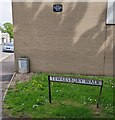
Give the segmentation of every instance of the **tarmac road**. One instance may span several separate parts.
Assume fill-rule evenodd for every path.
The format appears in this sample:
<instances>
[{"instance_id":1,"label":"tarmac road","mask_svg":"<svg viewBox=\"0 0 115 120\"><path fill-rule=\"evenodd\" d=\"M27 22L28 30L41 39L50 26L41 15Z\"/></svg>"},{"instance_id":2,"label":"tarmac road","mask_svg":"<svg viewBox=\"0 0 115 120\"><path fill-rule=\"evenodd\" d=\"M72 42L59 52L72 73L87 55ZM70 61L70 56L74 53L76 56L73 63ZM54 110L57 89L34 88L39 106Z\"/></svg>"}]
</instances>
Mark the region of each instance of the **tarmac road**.
<instances>
[{"instance_id":1,"label":"tarmac road","mask_svg":"<svg viewBox=\"0 0 115 120\"><path fill-rule=\"evenodd\" d=\"M0 45L0 109L1 107L0 112L0 118L2 118L2 104L4 93L11 79L13 74L15 71L14 57L14 53L8 53L2 52L2 45Z\"/></svg>"},{"instance_id":2,"label":"tarmac road","mask_svg":"<svg viewBox=\"0 0 115 120\"><path fill-rule=\"evenodd\" d=\"M12 75L13 74L15 70L14 59L14 54L10 54L10 55L6 57L6 58L1 61L0 62L0 66L2 70L0 73L1 78L0 76L1 79L2 77L2 81L8 80L7 81L11 79Z\"/></svg>"},{"instance_id":3,"label":"tarmac road","mask_svg":"<svg viewBox=\"0 0 115 120\"><path fill-rule=\"evenodd\" d=\"M2 45L0 45L0 80L5 81L6 80L10 80L10 78L11 78L13 73L14 73L15 68L14 65L15 67L14 62L14 53L10 53L2 52Z\"/></svg>"}]
</instances>

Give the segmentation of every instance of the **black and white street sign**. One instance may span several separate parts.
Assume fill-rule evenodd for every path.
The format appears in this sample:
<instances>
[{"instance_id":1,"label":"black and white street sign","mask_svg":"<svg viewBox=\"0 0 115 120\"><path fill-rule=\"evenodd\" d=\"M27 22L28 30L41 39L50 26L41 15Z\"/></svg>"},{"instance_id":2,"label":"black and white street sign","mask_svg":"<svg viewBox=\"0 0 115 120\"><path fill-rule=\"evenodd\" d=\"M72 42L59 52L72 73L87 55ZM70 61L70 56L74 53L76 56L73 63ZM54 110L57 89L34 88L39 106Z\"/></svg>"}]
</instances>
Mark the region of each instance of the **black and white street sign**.
<instances>
[{"instance_id":1,"label":"black and white street sign","mask_svg":"<svg viewBox=\"0 0 115 120\"><path fill-rule=\"evenodd\" d=\"M66 82L70 83L83 84L87 85L100 86L102 85L102 81L100 80L101 81L97 80L93 80L85 79L78 78L66 77L59 77L51 76L49 77L50 81L55 82Z\"/></svg>"},{"instance_id":2,"label":"black and white street sign","mask_svg":"<svg viewBox=\"0 0 115 120\"><path fill-rule=\"evenodd\" d=\"M56 82L71 83L76 84L87 85L96 86L100 86L100 92L99 97L97 103L97 109L99 105L98 105L100 100L101 92L102 94L103 81L101 80L95 80L80 78L69 77L59 76L48 76L49 91L49 101L51 104L51 91L50 82Z\"/></svg>"}]
</instances>

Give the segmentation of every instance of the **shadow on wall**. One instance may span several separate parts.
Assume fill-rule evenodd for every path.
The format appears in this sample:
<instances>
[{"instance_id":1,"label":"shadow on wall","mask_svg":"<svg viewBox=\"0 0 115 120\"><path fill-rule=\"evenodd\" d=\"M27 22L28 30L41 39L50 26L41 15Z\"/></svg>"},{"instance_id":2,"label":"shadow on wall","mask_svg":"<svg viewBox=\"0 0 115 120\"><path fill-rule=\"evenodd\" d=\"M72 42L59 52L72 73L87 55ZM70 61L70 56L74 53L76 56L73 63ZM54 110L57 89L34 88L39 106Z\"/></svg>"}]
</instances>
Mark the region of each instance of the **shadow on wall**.
<instances>
[{"instance_id":1,"label":"shadow on wall","mask_svg":"<svg viewBox=\"0 0 115 120\"><path fill-rule=\"evenodd\" d=\"M97 24L93 27L89 25L89 29L86 29L85 32L81 33L78 29L81 22L82 20L85 26L86 23L87 25L87 21L84 21L84 16L86 16L88 7L88 2L86 3L79 2L77 3L65 3L64 10L64 12L60 13L54 13L52 10L52 3L36 3L31 3L19 3L15 3L17 8L17 9L21 7L22 8L18 14L18 18L22 18L22 20L14 24L18 26L18 36L19 41L23 41L23 46L21 43L17 41L17 45L21 45L22 46L22 50L23 51L20 50L19 55L30 56L33 71L38 71L38 66L40 71L46 71L51 70L55 72L58 72L55 70L61 70L59 71L63 73L65 71L68 73L72 72L73 73L94 74L103 74L104 65L105 39L106 26L104 25L105 19L106 10L104 9L100 15ZM27 35L24 35L26 31ZM26 51L24 54L23 50ZM27 51L29 49L28 48L32 50ZM23 38L20 36L24 36ZM17 51L18 53L18 49L17 47ZM81 27L83 28L82 24ZM23 26L23 31L22 29ZM26 44L26 49L25 47Z\"/></svg>"}]
</instances>

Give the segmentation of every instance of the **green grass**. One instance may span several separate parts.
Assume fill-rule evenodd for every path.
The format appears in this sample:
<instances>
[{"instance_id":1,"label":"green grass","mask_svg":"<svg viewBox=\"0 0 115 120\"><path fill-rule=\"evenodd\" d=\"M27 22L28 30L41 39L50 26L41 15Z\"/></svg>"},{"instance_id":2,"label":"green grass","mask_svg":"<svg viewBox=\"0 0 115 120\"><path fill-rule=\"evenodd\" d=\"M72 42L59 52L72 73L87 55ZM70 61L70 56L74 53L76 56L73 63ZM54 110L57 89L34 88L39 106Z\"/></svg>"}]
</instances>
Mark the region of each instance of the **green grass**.
<instances>
[{"instance_id":1,"label":"green grass","mask_svg":"<svg viewBox=\"0 0 115 120\"><path fill-rule=\"evenodd\" d=\"M49 102L48 93L48 74L46 73L40 73L32 76L32 77L29 81L23 82L17 82L15 87L13 88L9 88L9 90L5 99L4 103L4 108L6 113L11 116L16 117L21 117L42 118L112 118L113 116L113 78L111 77L82 76L78 75L73 75L59 74L62 76L72 76L81 78L85 78L99 80L103 80L104 82L102 94L99 106L99 109L96 108L96 102L99 95L99 93L100 87L92 86L82 85L67 83L63 83L53 82L51 83L52 97L52 101L51 105ZM57 76L59 75L58 73Z\"/></svg>"}]
</instances>

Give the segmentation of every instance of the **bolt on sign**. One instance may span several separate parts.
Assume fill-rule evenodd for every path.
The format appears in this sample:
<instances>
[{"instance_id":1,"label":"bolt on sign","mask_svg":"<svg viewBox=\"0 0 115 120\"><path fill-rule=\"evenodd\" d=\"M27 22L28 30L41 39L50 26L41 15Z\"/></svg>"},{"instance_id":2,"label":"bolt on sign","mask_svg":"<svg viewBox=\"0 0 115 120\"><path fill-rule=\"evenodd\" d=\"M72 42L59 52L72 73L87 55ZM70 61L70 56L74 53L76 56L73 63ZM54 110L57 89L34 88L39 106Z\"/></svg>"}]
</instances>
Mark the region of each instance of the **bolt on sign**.
<instances>
[{"instance_id":1,"label":"bolt on sign","mask_svg":"<svg viewBox=\"0 0 115 120\"><path fill-rule=\"evenodd\" d=\"M50 82L59 82L68 83L79 84L86 85L95 86L99 86L100 87L100 91L99 96L97 102L97 109L99 107L99 103L102 92L103 82L102 80L94 80L88 79L78 78L70 77L56 76L48 76L48 80L49 92L49 101L51 104L51 89Z\"/></svg>"}]
</instances>

